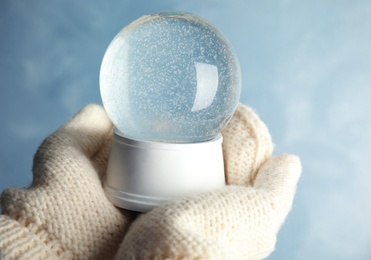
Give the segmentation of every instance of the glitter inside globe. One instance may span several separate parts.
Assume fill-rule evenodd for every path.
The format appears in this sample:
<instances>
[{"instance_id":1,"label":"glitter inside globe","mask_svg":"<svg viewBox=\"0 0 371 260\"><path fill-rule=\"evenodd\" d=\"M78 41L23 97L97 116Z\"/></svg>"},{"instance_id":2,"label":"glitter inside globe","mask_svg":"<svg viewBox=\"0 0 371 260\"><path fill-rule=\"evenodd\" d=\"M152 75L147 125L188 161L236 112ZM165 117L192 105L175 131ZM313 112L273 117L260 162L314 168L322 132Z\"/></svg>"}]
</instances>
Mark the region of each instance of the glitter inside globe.
<instances>
[{"instance_id":1,"label":"glitter inside globe","mask_svg":"<svg viewBox=\"0 0 371 260\"><path fill-rule=\"evenodd\" d=\"M211 140L226 126L236 107L240 96L241 84L240 70L237 58L229 43L217 29L199 17L188 13L178 12L161 12L156 14L146 15L136 20L121 30L108 47L102 62L100 74L100 87L103 104L109 116L122 136L137 140L164 142L197 142Z\"/></svg>"}]
</instances>

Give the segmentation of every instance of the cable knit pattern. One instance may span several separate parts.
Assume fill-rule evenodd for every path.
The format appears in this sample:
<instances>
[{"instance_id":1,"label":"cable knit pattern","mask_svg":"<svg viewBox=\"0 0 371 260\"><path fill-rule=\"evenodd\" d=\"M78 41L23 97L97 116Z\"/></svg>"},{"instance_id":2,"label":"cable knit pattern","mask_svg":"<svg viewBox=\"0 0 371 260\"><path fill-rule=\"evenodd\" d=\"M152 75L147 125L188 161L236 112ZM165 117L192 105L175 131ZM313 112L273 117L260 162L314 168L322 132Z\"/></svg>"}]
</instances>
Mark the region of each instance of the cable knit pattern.
<instances>
[{"instance_id":1,"label":"cable knit pattern","mask_svg":"<svg viewBox=\"0 0 371 260\"><path fill-rule=\"evenodd\" d=\"M44 141L34 157L32 185L26 189L8 189L1 195L1 203L4 213L0 218L0 249L3 259L111 259L115 257L119 259L260 259L269 255L274 249L277 233L290 210L301 171L300 159L291 155L271 157L272 145L269 133L265 125L251 109L240 104L228 127L224 131L223 151L225 159L227 186L216 191L198 194L164 204L137 218L138 213L118 209L107 200L102 189L101 181L105 174L112 136L112 125L102 108L95 105L89 105Z\"/></svg>"}]
</instances>

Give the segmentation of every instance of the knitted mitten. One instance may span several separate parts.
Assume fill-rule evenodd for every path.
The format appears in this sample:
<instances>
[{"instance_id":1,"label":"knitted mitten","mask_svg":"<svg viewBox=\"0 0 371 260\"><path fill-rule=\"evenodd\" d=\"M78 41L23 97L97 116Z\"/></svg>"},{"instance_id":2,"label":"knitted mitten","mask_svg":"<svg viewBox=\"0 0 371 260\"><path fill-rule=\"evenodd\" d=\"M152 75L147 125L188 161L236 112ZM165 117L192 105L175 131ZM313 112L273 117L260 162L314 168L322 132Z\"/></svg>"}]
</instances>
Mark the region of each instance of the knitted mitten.
<instances>
[{"instance_id":1,"label":"knitted mitten","mask_svg":"<svg viewBox=\"0 0 371 260\"><path fill-rule=\"evenodd\" d=\"M34 177L32 185L27 189L11 189L2 193L1 204L5 215L0 215L0 249L3 258L47 259L60 257L67 258L108 259L115 255L120 258L138 259L153 258L235 258L264 258L274 249L276 233L290 210L301 168L298 158L287 155L276 157L271 157L272 146L269 133L265 126L251 109L240 105L223 134L224 139L223 148L228 186L212 192L197 194L175 201L169 202L143 215L135 221L136 213L115 208L106 198L102 189L101 180L105 173L111 141L111 124L102 107L91 105L81 111L73 118L44 141L35 155L33 170Z\"/></svg>"},{"instance_id":2,"label":"knitted mitten","mask_svg":"<svg viewBox=\"0 0 371 260\"><path fill-rule=\"evenodd\" d=\"M124 235L132 213L127 212L123 214L107 200L102 188L100 177L104 174L110 149L112 124L101 106L91 105L83 109L73 118L45 140L36 153L33 164L33 183L28 189L8 189L2 194L1 203L4 213L0 218L0 249L3 259L16 259L20 258L29 259L48 259L58 257L67 258L108 259L114 255Z\"/></svg>"},{"instance_id":3,"label":"knitted mitten","mask_svg":"<svg viewBox=\"0 0 371 260\"><path fill-rule=\"evenodd\" d=\"M183 199L167 203L138 218L131 226L117 254L117 258L138 259L261 259L266 257L274 250L277 232L285 219L291 207L301 169L300 161L296 156L286 155L271 157L272 145L268 130L259 118L251 109L240 105L228 127L223 133L224 141L223 145L228 186L218 190L201 194L196 194Z\"/></svg>"}]
</instances>

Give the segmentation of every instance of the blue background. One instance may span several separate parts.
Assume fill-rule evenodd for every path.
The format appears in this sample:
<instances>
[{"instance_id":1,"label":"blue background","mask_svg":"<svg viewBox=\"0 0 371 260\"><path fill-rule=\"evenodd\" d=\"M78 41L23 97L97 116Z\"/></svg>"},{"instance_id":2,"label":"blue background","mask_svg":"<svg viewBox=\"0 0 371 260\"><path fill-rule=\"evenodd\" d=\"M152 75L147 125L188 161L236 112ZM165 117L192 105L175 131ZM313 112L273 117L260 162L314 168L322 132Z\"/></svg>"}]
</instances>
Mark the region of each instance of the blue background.
<instances>
[{"instance_id":1,"label":"blue background","mask_svg":"<svg viewBox=\"0 0 371 260\"><path fill-rule=\"evenodd\" d=\"M254 108L269 127L276 147L275 154L286 152L298 154L302 159L303 171L293 209L278 236L277 249L268 259L371 259L371 157L371 120L370 116L371 80L371 2L334 0L316 1L265 0L257 1L76 1L19 1L1 0L0 8L0 191L9 186L19 187L28 185L32 179L31 166L33 154L42 140L87 103L101 103L98 82L100 62L109 43L122 27L143 14L166 9L174 9L192 12L205 18L222 31L234 47L240 61L243 78L242 102Z\"/></svg>"}]
</instances>

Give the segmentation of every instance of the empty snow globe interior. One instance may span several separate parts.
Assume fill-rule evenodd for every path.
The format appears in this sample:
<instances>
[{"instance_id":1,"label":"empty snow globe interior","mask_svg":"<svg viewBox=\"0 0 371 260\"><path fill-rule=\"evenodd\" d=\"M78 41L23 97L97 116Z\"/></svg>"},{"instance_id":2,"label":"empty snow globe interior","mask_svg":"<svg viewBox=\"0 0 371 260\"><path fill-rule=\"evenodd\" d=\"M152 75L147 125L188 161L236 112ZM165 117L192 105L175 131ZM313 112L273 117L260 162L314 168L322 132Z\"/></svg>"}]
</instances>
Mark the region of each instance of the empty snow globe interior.
<instances>
[{"instance_id":1,"label":"empty snow globe interior","mask_svg":"<svg viewBox=\"0 0 371 260\"><path fill-rule=\"evenodd\" d=\"M179 12L162 12L141 17L121 30L108 47L102 62L100 77L100 85L103 104L109 116L121 135L128 138L138 140L166 142L196 142L209 140L216 136L225 127L232 115L238 103L241 85L240 70L237 58L231 46L219 31L205 21L195 15Z\"/></svg>"}]
</instances>

